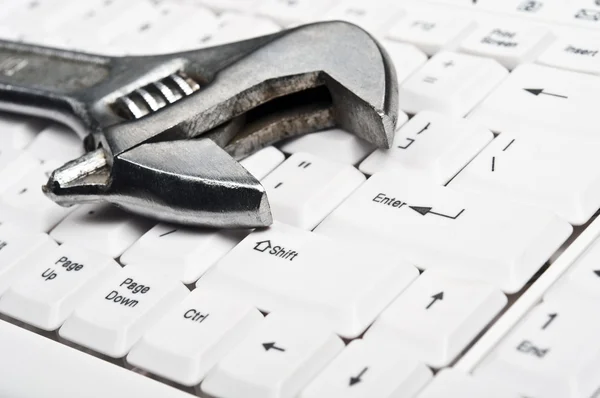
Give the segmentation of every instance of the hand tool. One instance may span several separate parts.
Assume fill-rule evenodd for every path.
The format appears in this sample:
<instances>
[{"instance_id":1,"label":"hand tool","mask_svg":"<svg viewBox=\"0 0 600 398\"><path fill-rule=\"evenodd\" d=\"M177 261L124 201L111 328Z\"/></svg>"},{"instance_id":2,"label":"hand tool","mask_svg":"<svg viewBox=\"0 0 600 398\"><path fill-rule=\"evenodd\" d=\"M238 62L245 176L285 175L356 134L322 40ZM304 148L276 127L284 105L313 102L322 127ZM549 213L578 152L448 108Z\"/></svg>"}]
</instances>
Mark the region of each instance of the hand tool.
<instances>
[{"instance_id":1,"label":"hand tool","mask_svg":"<svg viewBox=\"0 0 600 398\"><path fill-rule=\"evenodd\" d=\"M391 146L397 117L398 91L394 67L384 49L366 32L354 25L343 22L323 22L298 27L270 35L210 48L157 56L109 57L42 47L0 40L0 109L50 118L69 125L83 138L87 153L54 171L42 190L59 205L107 201L132 212L170 222L216 227L255 227L271 225L272 217L264 187L236 161L263 147L291 136L338 126L382 148Z\"/></svg>"}]
</instances>

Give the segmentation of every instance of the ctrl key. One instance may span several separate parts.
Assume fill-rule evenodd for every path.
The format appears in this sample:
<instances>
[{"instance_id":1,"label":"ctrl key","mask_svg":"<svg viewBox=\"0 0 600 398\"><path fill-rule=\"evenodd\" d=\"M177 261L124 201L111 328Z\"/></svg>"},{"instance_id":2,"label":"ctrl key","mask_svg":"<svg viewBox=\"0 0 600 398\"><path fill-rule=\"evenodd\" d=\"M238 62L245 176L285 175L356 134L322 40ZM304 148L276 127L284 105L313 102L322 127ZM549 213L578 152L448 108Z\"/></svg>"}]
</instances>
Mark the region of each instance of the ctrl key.
<instances>
[{"instance_id":1,"label":"ctrl key","mask_svg":"<svg viewBox=\"0 0 600 398\"><path fill-rule=\"evenodd\" d=\"M140 268L135 266L127 266L113 274L101 283L64 323L58 333L61 338L110 357L120 358L126 355L131 348L143 334L145 330L161 317L173 306L183 300L189 292L181 282L164 274L144 271Z\"/></svg>"},{"instance_id":2,"label":"ctrl key","mask_svg":"<svg viewBox=\"0 0 600 398\"><path fill-rule=\"evenodd\" d=\"M170 311L140 339L127 356L127 360L130 364L185 386L193 386L199 384L211 368L263 321L263 315L247 301L235 298L216 290L207 287L194 291L182 302Z\"/></svg>"}]
</instances>

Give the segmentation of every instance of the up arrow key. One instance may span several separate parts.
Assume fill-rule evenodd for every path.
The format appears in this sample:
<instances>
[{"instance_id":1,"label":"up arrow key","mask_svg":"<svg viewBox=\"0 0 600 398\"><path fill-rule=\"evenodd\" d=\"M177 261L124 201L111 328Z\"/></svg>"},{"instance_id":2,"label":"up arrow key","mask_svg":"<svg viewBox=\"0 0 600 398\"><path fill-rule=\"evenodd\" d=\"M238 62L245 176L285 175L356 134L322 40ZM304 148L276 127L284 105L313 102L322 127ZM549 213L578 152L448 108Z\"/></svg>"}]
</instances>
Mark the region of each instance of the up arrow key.
<instances>
[{"instance_id":1,"label":"up arrow key","mask_svg":"<svg viewBox=\"0 0 600 398\"><path fill-rule=\"evenodd\" d=\"M439 301L443 300L444 295L443 291L441 292L440 292L431 296L432 299L430 303L427 305L426 310L430 309L437 301Z\"/></svg>"}]
</instances>

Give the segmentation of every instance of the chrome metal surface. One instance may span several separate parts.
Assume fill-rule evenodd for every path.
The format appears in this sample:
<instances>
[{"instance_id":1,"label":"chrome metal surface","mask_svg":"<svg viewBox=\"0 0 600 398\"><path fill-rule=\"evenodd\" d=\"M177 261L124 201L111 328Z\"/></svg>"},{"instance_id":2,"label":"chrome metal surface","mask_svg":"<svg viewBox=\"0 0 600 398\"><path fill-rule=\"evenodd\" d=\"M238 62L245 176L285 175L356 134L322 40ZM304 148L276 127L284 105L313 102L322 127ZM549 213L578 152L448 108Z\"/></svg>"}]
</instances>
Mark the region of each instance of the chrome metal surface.
<instances>
[{"instance_id":1,"label":"chrome metal surface","mask_svg":"<svg viewBox=\"0 0 600 398\"><path fill-rule=\"evenodd\" d=\"M383 48L366 31L346 22L323 22L299 27L271 35L195 51L149 57L107 57L0 41L0 65L19 65L19 69L0 69L0 109L50 118L67 124L78 132L91 152L55 171L44 188L47 195L61 205L89 202L106 201L137 213L163 220L187 224L221 227L253 227L269 225L272 221L268 201L262 185L236 161L265 146L284 138L333 126L339 126L380 147L391 146L397 117L398 91L394 68Z\"/></svg>"}]
</instances>

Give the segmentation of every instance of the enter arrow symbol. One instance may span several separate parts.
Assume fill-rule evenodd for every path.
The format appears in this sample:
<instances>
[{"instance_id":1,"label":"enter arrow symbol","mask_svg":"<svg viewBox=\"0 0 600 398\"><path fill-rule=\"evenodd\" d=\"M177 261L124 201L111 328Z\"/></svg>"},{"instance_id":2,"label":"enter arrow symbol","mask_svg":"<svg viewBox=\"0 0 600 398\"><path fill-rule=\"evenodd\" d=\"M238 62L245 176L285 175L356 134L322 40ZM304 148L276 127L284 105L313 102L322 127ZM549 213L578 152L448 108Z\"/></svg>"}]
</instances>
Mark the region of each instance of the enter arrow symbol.
<instances>
[{"instance_id":1,"label":"enter arrow symbol","mask_svg":"<svg viewBox=\"0 0 600 398\"><path fill-rule=\"evenodd\" d=\"M595 270L593 271L596 275L596 276L600 277L600 270Z\"/></svg>"},{"instance_id":2,"label":"enter arrow symbol","mask_svg":"<svg viewBox=\"0 0 600 398\"><path fill-rule=\"evenodd\" d=\"M361 382L362 380L362 378L367 371L369 367L365 367L356 377L351 377L349 383L350 386L354 386L356 384Z\"/></svg>"},{"instance_id":3,"label":"enter arrow symbol","mask_svg":"<svg viewBox=\"0 0 600 398\"><path fill-rule=\"evenodd\" d=\"M524 90L536 96L542 95L553 96L555 97L567 99L568 98L567 96L551 93L545 92L544 89L526 89L528 88L524 89Z\"/></svg>"},{"instance_id":4,"label":"enter arrow symbol","mask_svg":"<svg viewBox=\"0 0 600 398\"><path fill-rule=\"evenodd\" d=\"M270 342L268 343L264 343L262 344L265 350L267 351L272 350L276 350L281 352L285 352L285 349L278 347L277 347L275 342Z\"/></svg>"},{"instance_id":5,"label":"enter arrow symbol","mask_svg":"<svg viewBox=\"0 0 600 398\"><path fill-rule=\"evenodd\" d=\"M409 206L411 209L417 212L422 215L427 215L432 209L432 207L427 207L413 206Z\"/></svg>"},{"instance_id":6,"label":"enter arrow symbol","mask_svg":"<svg viewBox=\"0 0 600 398\"><path fill-rule=\"evenodd\" d=\"M426 310L427 310L433 306L437 301L439 301L443 300L444 295L443 291L441 292L440 292L431 296L432 300L428 305L426 308Z\"/></svg>"},{"instance_id":7,"label":"enter arrow symbol","mask_svg":"<svg viewBox=\"0 0 600 398\"><path fill-rule=\"evenodd\" d=\"M409 207L409 208L424 216L428 214L430 214L438 216L455 220L456 219L466 210L462 209L459 213L454 216L449 216L449 215L436 212L432 211L432 207L410 206Z\"/></svg>"}]
</instances>

